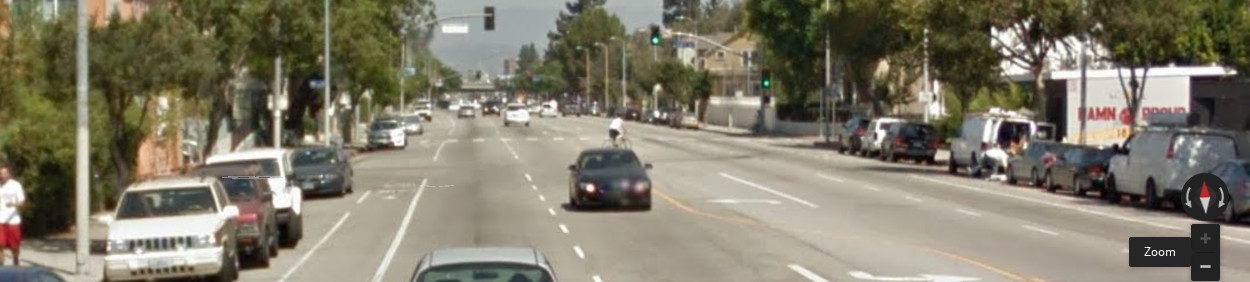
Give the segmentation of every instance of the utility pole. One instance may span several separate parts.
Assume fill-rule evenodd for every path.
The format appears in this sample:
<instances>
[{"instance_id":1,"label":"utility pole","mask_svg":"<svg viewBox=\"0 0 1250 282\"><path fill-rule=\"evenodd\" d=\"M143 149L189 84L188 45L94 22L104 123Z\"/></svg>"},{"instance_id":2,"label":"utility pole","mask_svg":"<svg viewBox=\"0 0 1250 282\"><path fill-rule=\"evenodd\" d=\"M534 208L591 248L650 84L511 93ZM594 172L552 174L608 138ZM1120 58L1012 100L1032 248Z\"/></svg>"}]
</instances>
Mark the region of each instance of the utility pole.
<instances>
[{"instance_id":1,"label":"utility pole","mask_svg":"<svg viewBox=\"0 0 1250 282\"><path fill-rule=\"evenodd\" d=\"M829 101L829 95L832 91L832 68L830 44L830 35L827 27L824 32L824 38L825 82L825 86L821 96L821 106L820 119L823 124L822 129L822 134L825 140L825 144L830 144L830 137L831 133L830 122L832 119L829 109L833 107L833 101ZM829 13L830 0L825 0L825 12Z\"/></svg>"},{"instance_id":2,"label":"utility pole","mask_svg":"<svg viewBox=\"0 0 1250 282\"><path fill-rule=\"evenodd\" d=\"M331 146L332 125L331 121L333 117L331 95L332 84L330 46L331 34L330 30L331 20L330 0L324 0L323 20L324 26L324 54L324 89L323 94L324 104L323 108L324 114L324 131L325 145Z\"/></svg>"},{"instance_id":3,"label":"utility pole","mask_svg":"<svg viewBox=\"0 0 1250 282\"><path fill-rule=\"evenodd\" d=\"M1079 128L1079 136L1078 144L1085 145L1087 141L1086 134L1088 113L1087 106L1087 76L1088 60L1087 56L1089 41L1088 27L1084 27L1087 29L1082 30L1082 40L1080 56L1078 58L1080 66L1080 103L1078 108ZM1081 0L1083 15L1088 16L1088 7L1087 1Z\"/></svg>"},{"instance_id":4,"label":"utility pole","mask_svg":"<svg viewBox=\"0 0 1250 282\"><path fill-rule=\"evenodd\" d=\"M282 77L282 58L280 54L274 61L274 79L270 106L273 116L273 132L272 136L273 140L274 148L281 148L282 141L281 137L282 131L282 113L283 107L282 103L284 94L284 83Z\"/></svg>"},{"instance_id":5,"label":"utility pole","mask_svg":"<svg viewBox=\"0 0 1250 282\"><path fill-rule=\"evenodd\" d=\"M922 78L924 99L922 99L924 107L924 115L923 119L925 123L930 123L931 107L935 98L932 91L929 74L929 40L928 36L929 30L926 28L923 35L923 76Z\"/></svg>"},{"instance_id":6,"label":"utility pole","mask_svg":"<svg viewBox=\"0 0 1250 282\"><path fill-rule=\"evenodd\" d=\"M588 48L583 48L584 61L586 74L584 79L585 83L585 91L584 95L586 100L587 107L591 107L593 109L590 98L591 84L591 79L589 57L589 52Z\"/></svg>"},{"instance_id":7,"label":"utility pole","mask_svg":"<svg viewBox=\"0 0 1250 282\"><path fill-rule=\"evenodd\" d=\"M76 37L76 134L75 155L76 161L75 188L76 252L76 266L75 270L77 274L85 274L89 248L88 236L89 204L89 175L90 171L89 162L89 128L88 124L89 112L88 106L89 90L88 78L89 74L88 61L88 0L78 0Z\"/></svg>"},{"instance_id":8,"label":"utility pole","mask_svg":"<svg viewBox=\"0 0 1250 282\"><path fill-rule=\"evenodd\" d=\"M602 44L604 52L603 56L604 66L604 88L603 99L606 110L609 103L609 87L610 83L609 79L610 67L609 62L610 52L610 48L608 44Z\"/></svg>"},{"instance_id":9,"label":"utility pole","mask_svg":"<svg viewBox=\"0 0 1250 282\"><path fill-rule=\"evenodd\" d=\"M401 56L399 76L400 112L402 114L406 114L405 107L405 100L406 92L404 87L405 83L405 78L407 74L407 57L406 34L405 30L401 30L400 46L401 52Z\"/></svg>"},{"instance_id":10,"label":"utility pole","mask_svg":"<svg viewBox=\"0 0 1250 282\"><path fill-rule=\"evenodd\" d=\"M627 94L627 82L628 78L627 67L627 58L628 50L627 50L629 39L628 41L628 37L622 39L621 64L621 74L622 78L620 83L622 90L622 96L621 100L623 106L627 103L626 99L628 95Z\"/></svg>"}]
</instances>

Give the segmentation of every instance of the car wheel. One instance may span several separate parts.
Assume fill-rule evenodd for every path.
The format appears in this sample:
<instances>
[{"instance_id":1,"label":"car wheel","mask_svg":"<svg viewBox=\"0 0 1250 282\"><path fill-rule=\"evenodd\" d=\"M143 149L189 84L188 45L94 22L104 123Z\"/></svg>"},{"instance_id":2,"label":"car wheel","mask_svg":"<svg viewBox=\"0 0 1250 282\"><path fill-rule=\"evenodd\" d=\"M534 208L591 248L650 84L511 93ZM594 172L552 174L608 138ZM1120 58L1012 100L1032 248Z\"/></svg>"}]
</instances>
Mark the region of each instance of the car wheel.
<instances>
[{"instance_id":1,"label":"car wheel","mask_svg":"<svg viewBox=\"0 0 1250 282\"><path fill-rule=\"evenodd\" d=\"M1114 204L1118 203L1121 199L1121 197L1117 190L1115 177L1114 175L1110 175L1107 180L1101 193L1102 198L1109 203Z\"/></svg>"},{"instance_id":2,"label":"car wheel","mask_svg":"<svg viewBox=\"0 0 1250 282\"><path fill-rule=\"evenodd\" d=\"M1087 193L1086 189L1084 187L1084 183L1081 181L1079 176L1073 176L1072 184L1074 192L1074 196L1075 195L1079 197L1084 197Z\"/></svg>"},{"instance_id":3,"label":"car wheel","mask_svg":"<svg viewBox=\"0 0 1250 282\"><path fill-rule=\"evenodd\" d=\"M1010 164L1009 163L1005 171L1006 181L1009 184L1014 185L1018 183L1018 181L1015 177L1014 168L1015 167Z\"/></svg>"},{"instance_id":4,"label":"car wheel","mask_svg":"<svg viewBox=\"0 0 1250 282\"><path fill-rule=\"evenodd\" d=\"M530 127L530 123L528 121L525 125L526 127Z\"/></svg>"},{"instance_id":5,"label":"car wheel","mask_svg":"<svg viewBox=\"0 0 1250 282\"><path fill-rule=\"evenodd\" d=\"M1055 192L1058 188L1058 186L1054 183L1053 178L1051 171L1047 170L1045 174L1044 180L1044 184L1043 185L1047 192Z\"/></svg>"},{"instance_id":6,"label":"car wheel","mask_svg":"<svg viewBox=\"0 0 1250 282\"><path fill-rule=\"evenodd\" d=\"M949 174L957 174L958 167L955 161L954 154L953 152L949 154L949 158L947 162L948 163L947 168Z\"/></svg>"},{"instance_id":7,"label":"car wheel","mask_svg":"<svg viewBox=\"0 0 1250 282\"><path fill-rule=\"evenodd\" d=\"M266 230L265 237L262 241L260 246L255 250L253 254L253 258L260 267L264 267L266 268L270 266L271 256L271 247L272 243L268 239L270 230Z\"/></svg>"},{"instance_id":8,"label":"car wheel","mask_svg":"<svg viewBox=\"0 0 1250 282\"><path fill-rule=\"evenodd\" d=\"M302 215L295 215L285 228L286 231L284 235L283 245L287 247L291 248L295 247L302 238L303 232Z\"/></svg>"},{"instance_id":9,"label":"car wheel","mask_svg":"<svg viewBox=\"0 0 1250 282\"><path fill-rule=\"evenodd\" d=\"M650 211L652 208L652 206L650 202L646 202L648 203L642 204L639 207L640 210L645 211Z\"/></svg>"},{"instance_id":10,"label":"car wheel","mask_svg":"<svg viewBox=\"0 0 1250 282\"><path fill-rule=\"evenodd\" d=\"M1162 200L1158 197L1156 185L1153 179L1149 179L1147 183L1144 198L1145 196L1145 202L1146 208L1151 209L1158 209L1161 205Z\"/></svg>"},{"instance_id":11,"label":"car wheel","mask_svg":"<svg viewBox=\"0 0 1250 282\"><path fill-rule=\"evenodd\" d=\"M212 280L222 282L231 282L237 280L239 265L238 257L232 258L227 254L223 254L223 258L222 267Z\"/></svg>"},{"instance_id":12,"label":"car wheel","mask_svg":"<svg viewBox=\"0 0 1250 282\"><path fill-rule=\"evenodd\" d=\"M924 159L924 163L927 165L933 165L937 162L936 161L934 156L929 156Z\"/></svg>"},{"instance_id":13,"label":"car wheel","mask_svg":"<svg viewBox=\"0 0 1250 282\"><path fill-rule=\"evenodd\" d=\"M280 235L276 224L271 224L266 233L268 237L267 240L269 241L268 248L269 255L271 258L275 258L279 256L279 249ZM276 219L271 217L269 222L276 222Z\"/></svg>"}]
</instances>

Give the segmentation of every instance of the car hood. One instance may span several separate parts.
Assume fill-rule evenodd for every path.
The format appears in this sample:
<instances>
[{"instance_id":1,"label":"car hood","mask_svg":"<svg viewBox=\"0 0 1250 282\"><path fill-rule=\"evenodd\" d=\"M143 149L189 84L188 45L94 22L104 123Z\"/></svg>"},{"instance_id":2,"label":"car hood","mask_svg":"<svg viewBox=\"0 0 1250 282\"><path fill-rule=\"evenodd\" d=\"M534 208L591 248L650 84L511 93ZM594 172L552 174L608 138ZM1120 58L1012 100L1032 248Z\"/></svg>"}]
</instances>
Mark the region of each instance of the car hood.
<instances>
[{"instance_id":1,"label":"car hood","mask_svg":"<svg viewBox=\"0 0 1250 282\"><path fill-rule=\"evenodd\" d=\"M320 165L315 165L297 166L293 168L293 169L300 178L313 176L330 172L337 172L337 164L318 164Z\"/></svg>"},{"instance_id":2,"label":"car hood","mask_svg":"<svg viewBox=\"0 0 1250 282\"><path fill-rule=\"evenodd\" d=\"M108 239L133 239L144 238L214 234L224 222L215 212L207 214L180 216L117 220L110 224L108 234Z\"/></svg>"},{"instance_id":3,"label":"car hood","mask_svg":"<svg viewBox=\"0 0 1250 282\"><path fill-rule=\"evenodd\" d=\"M580 173L579 180L584 181L591 181L598 182L622 180L650 180L643 169L623 169L615 168L613 169L584 170Z\"/></svg>"}]
</instances>

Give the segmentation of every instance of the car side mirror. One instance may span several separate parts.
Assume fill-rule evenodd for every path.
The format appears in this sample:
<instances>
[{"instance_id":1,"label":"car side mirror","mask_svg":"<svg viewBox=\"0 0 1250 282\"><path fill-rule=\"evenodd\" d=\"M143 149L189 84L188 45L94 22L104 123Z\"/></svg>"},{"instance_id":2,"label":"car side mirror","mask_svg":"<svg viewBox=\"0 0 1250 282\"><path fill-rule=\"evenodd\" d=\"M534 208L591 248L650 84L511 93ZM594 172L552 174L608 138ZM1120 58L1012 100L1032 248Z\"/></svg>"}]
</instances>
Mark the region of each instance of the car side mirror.
<instances>
[{"instance_id":1,"label":"car side mirror","mask_svg":"<svg viewBox=\"0 0 1250 282\"><path fill-rule=\"evenodd\" d=\"M234 219L238 217L239 215L239 211L237 207L238 206L231 205L227 206L222 210L220 214L222 218L227 219Z\"/></svg>"},{"instance_id":2,"label":"car side mirror","mask_svg":"<svg viewBox=\"0 0 1250 282\"><path fill-rule=\"evenodd\" d=\"M577 171L577 169L576 165L569 165L568 168L571 171Z\"/></svg>"},{"instance_id":3,"label":"car side mirror","mask_svg":"<svg viewBox=\"0 0 1250 282\"><path fill-rule=\"evenodd\" d=\"M653 165L650 163L645 163L644 166L645 169L649 170L653 168Z\"/></svg>"}]
</instances>

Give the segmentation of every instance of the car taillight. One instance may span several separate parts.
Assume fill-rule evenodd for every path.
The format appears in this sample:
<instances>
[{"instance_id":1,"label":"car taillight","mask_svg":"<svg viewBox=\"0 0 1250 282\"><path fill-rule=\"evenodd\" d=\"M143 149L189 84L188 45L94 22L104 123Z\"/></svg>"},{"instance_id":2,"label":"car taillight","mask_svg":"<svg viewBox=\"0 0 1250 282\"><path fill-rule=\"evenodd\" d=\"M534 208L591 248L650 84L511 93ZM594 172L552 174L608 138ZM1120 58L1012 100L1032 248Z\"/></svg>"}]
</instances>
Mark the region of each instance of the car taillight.
<instances>
[{"instance_id":1,"label":"car taillight","mask_svg":"<svg viewBox=\"0 0 1250 282\"><path fill-rule=\"evenodd\" d=\"M862 128L860 128L855 131L856 136L857 135L861 135L859 136L865 135L866 131L866 129Z\"/></svg>"},{"instance_id":2,"label":"car taillight","mask_svg":"<svg viewBox=\"0 0 1250 282\"><path fill-rule=\"evenodd\" d=\"M254 213L241 213L236 219L240 222L247 222L256 221L258 218L258 214Z\"/></svg>"},{"instance_id":3,"label":"car taillight","mask_svg":"<svg viewBox=\"0 0 1250 282\"><path fill-rule=\"evenodd\" d=\"M1089 173L1092 175L1097 175L1103 173L1103 168L1100 166L1093 166L1089 168Z\"/></svg>"},{"instance_id":4,"label":"car taillight","mask_svg":"<svg viewBox=\"0 0 1250 282\"><path fill-rule=\"evenodd\" d=\"M933 140L931 143L931 147L934 149L936 149L940 148L940 141L936 140Z\"/></svg>"},{"instance_id":5,"label":"car taillight","mask_svg":"<svg viewBox=\"0 0 1250 282\"><path fill-rule=\"evenodd\" d=\"M989 144L985 142L981 142L980 149L984 151L989 149Z\"/></svg>"},{"instance_id":6,"label":"car taillight","mask_svg":"<svg viewBox=\"0 0 1250 282\"><path fill-rule=\"evenodd\" d=\"M1168 159L1173 159L1175 156L1174 142L1170 144L1169 144L1167 149L1165 157Z\"/></svg>"},{"instance_id":7,"label":"car taillight","mask_svg":"<svg viewBox=\"0 0 1250 282\"><path fill-rule=\"evenodd\" d=\"M894 140L894 142L895 146L899 146L900 147L905 146L904 139L900 137L896 137Z\"/></svg>"},{"instance_id":8,"label":"car taillight","mask_svg":"<svg viewBox=\"0 0 1250 282\"><path fill-rule=\"evenodd\" d=\"M1050 155L1045 155L1042 160L1044 164L1048 165L1054 162L1055 160L1054 156Z\"/></svg>"}]
</instances>

